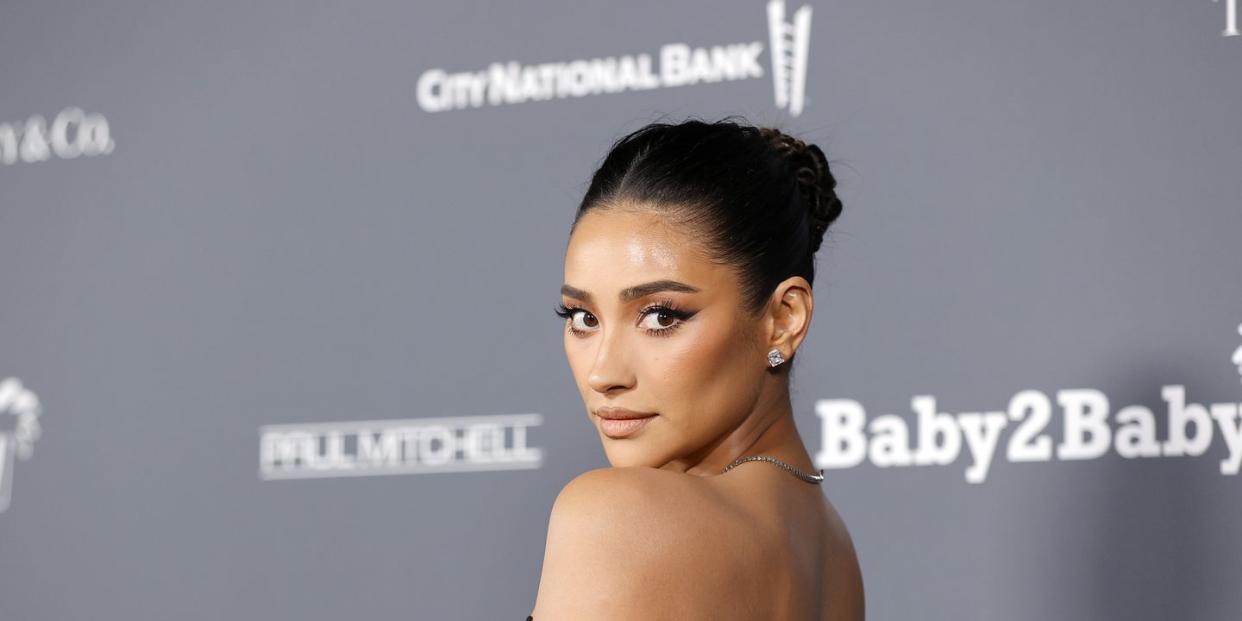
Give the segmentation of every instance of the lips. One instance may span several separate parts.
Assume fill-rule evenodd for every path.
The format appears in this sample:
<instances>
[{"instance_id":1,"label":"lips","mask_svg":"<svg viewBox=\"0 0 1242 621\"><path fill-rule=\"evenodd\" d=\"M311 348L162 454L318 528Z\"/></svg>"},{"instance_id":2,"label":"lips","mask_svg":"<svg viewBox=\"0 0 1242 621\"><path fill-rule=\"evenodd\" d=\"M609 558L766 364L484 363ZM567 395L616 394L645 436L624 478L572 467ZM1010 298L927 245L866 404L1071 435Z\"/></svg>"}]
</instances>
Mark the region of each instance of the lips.
<instances>
[{"instance_id":1,"label":"lips","mask_svg":"<svg viewBox=\"0 0 1242 621\"><path fill-rule=\"evenodd\" d=\"M630 436L642 429L658 415L654 413L640 412L618 408L598 408L595 413L600 420L600 426L603 433L611 438L618 439Z\"/></svg>"},{"instance_id":2,"label":"lips","mask_svg":"<svg viewBox=\"0 0 1242 621\"><path fill-rule=\"evenodd\" d=\"M615 420L645 418L655 416L657 413L634 411L622 408L614 407L603 407L595 409L595 414L602 418Z\"/></svg>"}]
</instances>

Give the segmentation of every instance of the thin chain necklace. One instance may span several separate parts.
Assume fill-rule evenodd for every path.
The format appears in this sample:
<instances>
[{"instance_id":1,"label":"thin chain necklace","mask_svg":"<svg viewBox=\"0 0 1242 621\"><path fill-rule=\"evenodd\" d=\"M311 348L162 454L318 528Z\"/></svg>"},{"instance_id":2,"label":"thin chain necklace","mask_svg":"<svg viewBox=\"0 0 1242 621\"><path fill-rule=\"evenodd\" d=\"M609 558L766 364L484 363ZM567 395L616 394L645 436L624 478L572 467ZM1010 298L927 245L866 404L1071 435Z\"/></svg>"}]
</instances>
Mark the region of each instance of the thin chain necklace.
<instances>
[{"instance_id":1,"label":"thin chain necklace","mask_svg":"<svg viewBox=\"0 0 1242 621\"><path fill-rule=\"evenodd\" d=\"M811 474L801 471L786 463L771 457L765 456L748 456L739 458L724 468L721 474L726 473L739 464L749 461L767 461L776 464L800 479L809 483L819 484L824 480L823 469L818 470L819 474Z\"/></svg>"}]
</instances>

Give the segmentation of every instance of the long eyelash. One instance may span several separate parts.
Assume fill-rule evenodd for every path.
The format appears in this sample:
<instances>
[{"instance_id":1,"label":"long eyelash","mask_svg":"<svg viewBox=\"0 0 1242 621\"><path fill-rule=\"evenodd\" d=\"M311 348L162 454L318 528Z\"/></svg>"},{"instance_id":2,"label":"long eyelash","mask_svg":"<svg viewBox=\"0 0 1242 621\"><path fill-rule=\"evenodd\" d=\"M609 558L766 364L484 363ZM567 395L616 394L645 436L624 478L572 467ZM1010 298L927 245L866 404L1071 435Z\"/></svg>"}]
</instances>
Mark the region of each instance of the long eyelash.
<instances>
[{"instance_id":1,"label":"long eyelash","mask_svg":"<svg viewBox=\"0 0 1242 621\"><path fill-rule=\"evenodd\" d=\"M676 306L675 302L671 300L660 300L644 308L640 313L640 318L654 311L677 318L678 322L668 327L653 329L647 329L646 332L653 336L667 336L672 332L684 324L686 321L696 313L682 310Z\"/></svg>"},{"instance_id":2,"label":"long eyelash","mask_svg":"<svg viewBox=\"0 0 1242 621\"><path fill-rule=\"evenodd\" d=\"M673 317L679 321L671 326L661 328L644 330L652 336L667 336L695 314L694 312L685 311L677 307L673 300L660 300L640 310L640 318L652 312L659 312ZM561 302L553 311L560 317L567 320L580 311L590 313L585 309L578 307L568 307ZM566 327L570 332L580 335L584 333L572 327L572 323Z\"/></svg>"},{"instance_id":3,"label":"long eyelash","mask_svg":"<svg viewBox=\"0 0 1242 621\"><path fill-rule=\"evenodd\" d=\"M559 316L567 320L565 328L575 335L581 336L584 332L574 328L571 321L567 321L578 311L589 312L582 308L578 307L566 307L563 303L559 303L554 312Z\"/></svg>"}]
</instances>

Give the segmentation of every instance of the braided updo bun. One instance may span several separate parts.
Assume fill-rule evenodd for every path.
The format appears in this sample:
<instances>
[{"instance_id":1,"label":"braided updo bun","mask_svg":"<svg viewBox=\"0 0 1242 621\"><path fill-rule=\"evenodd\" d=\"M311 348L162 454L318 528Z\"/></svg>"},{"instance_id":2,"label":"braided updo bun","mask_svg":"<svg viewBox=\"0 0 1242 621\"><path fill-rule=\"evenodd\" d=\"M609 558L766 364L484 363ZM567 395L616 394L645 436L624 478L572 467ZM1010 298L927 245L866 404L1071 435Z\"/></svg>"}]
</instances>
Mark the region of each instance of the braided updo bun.
<instances>
[{"instance_id":1,"label":"braided updo bun","mask_svg":"<svg viewBox=\"0 0 1242 621\"><path fill-rule=\"evenodd\" d=\"M830 225L840 216L843 207L835 191L836 183L823 150L776 129L758 127L726 118L712 123L694 119L675 124L653 122L615 141L593 177L574 219L575 224L587 211L631 205L670 213L674 221L692 227L713 257L737 267L747 307L758 313L781 280L797 275L814 284L815 256Z\"/></svg>"},{"instance_id":2,"label":"braided updo bun","mask_svg":"<svg viewBox=\"0 0 1242 621\"><path fill-rule=\"evenodd\" d=\"M780 155L788 161L798 183L808 214L812 237L811 253L817 251L821 244L825 231L842 214L843 204L835 193L836 181L830 170L827 159L822 150L815 144L809 144L774 128L760 128L759 132Z\"/></svg>"}]
</instances>

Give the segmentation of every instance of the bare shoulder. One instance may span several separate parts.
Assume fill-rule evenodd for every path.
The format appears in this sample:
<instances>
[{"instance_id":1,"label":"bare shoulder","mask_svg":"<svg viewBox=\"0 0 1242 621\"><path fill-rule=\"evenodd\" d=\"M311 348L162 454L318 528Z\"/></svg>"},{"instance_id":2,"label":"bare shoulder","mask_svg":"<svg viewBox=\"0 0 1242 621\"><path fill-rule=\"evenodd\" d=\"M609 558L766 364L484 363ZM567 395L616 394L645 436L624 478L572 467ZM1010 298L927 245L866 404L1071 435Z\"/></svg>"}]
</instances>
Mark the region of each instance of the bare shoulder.
<instances>
[{"instance_id":1,"label":"bare shoulder","mask_svg":"<svg viewBox=\"0 0 1242 621\"><path fill-rule=\"evenodd\" d=\"M614 499L616 494L627 495L630 500L639 499L652 502L669 502L668 492L675 492L701 498L711 493L712 487L699 477L647 467L605 467L588 471L576 477L564 486L552 510L577 508L583 504L590 505L600 501L608 502Z\"/></svg>"},{"instance_id":2,"label":"bare shoulder","mask_svg":"<svg viewBox=\"0 0 1242 621\"><path fill-rule=\"evenodd\" d=\"M686 592L688 576L704 577L703 567L730 565L722 556L729 553L721 543L729 537L729 515L715 497L713 489L697 477L644 467L594 469L576 477L563 488L552 507L534 617L539 621L555 621L559 619L589 619L678 618L670 606L697 606L693 593Z\"/></svg>"},{"instance_id":3,"label":"bare shoulder","mask_svg":"<svg viewBox=\"0 0 1242 621\"><path fill-rule=\"evenodd\" d=\"M828 566L825 575L825 596L826 607L823 613L823 619L849 621L862 621L865 617L865 600L863 578L856 550L847 526L833 504L825 497L827 530L830 536L828 540Z\"/></svg>"},{"instance_id":4,"label":"bare shoulder","mask_svg":"<svg viewBox=\"0 0 1242 621\"><path fill-rule=\"evenodd\" d=\"M590 470L574 478L560 491L552 509L549 524L549 533L557 535L573 535L578 529L587 528L596 533L601 526L618 527L620 531L609 528L610 540L617 540L619 531L636 535L639 540L628 542L629 546L651 547L660 551L666 537L677 536L677 540L666 543L686 544L685 533L679 530L688 526L692 532L700 532L704 520L719 520L727 514L728 506L713 486L700 477L645 467L621 467Z\"/></svg>"}]
</instances>

